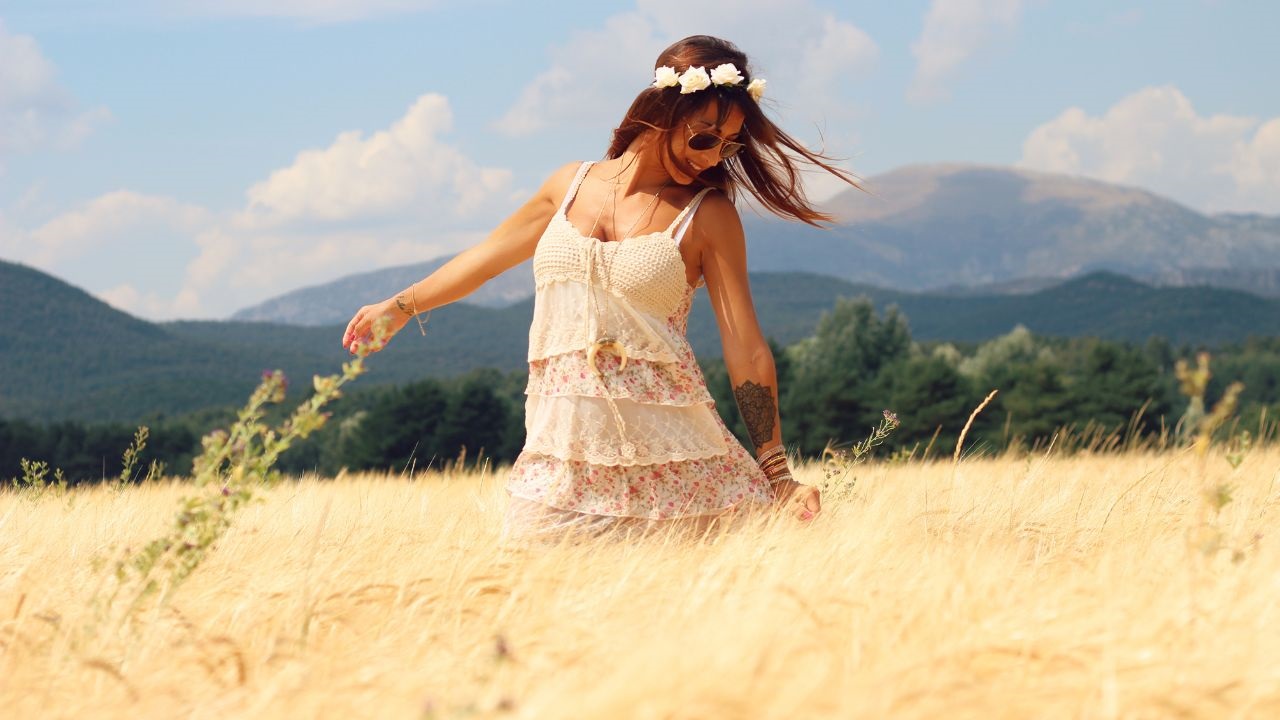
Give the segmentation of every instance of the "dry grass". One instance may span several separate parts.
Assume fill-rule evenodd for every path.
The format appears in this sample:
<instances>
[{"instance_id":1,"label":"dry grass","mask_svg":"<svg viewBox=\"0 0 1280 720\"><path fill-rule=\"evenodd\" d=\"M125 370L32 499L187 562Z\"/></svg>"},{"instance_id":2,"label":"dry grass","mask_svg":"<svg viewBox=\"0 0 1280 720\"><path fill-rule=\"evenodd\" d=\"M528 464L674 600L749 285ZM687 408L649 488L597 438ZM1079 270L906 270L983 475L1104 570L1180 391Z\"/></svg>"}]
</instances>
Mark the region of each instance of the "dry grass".
<instances>
[{"instance_id":1,"label":"dry grass","mask_svg":"<svg viewBox=\"0 0 1280 720\"><path fill-rule=\"evenodd\" d=\"M169 600L122 625L96 615L89 599L107 574L92 559L127 545L136 547L167 529L182 486L158 486L115 493L103 488L37 500L0 493L0 707L6 717L491 717L601 718L874 717L1280 717L1280 554L1271 531L1280 521L1277 488L1280 450L1256 450L1235 470L1219 455L1165 454L1006 459L861 466L853 494L830 502L813 526L765 519L737 533L703 541L597 541L538 549L503 548L497 540L504 503L500 473L485 476L349 477L280 486L240 516L217 550ZM1201 491L1223 481L1235 486L1235 497L1215 518ZM1205 539L1220 536L1226 549L1206 554ZM815 466L801 476L817 483L822 472Z\"/></svg>"}]
</instances>

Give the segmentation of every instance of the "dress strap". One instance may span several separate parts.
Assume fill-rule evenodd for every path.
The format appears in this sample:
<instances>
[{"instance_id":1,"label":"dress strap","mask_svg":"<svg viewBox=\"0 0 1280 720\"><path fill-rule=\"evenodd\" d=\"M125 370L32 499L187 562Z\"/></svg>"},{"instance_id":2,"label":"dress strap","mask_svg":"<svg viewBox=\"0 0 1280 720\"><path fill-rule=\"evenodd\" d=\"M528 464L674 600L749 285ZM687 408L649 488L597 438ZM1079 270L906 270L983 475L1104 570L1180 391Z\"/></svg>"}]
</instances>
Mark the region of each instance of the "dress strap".
<instances>
[{"instance_id":1,"label":"dress strap","mask_svg":"<svg viewBox=\"0 0 1280 720\"><path fill-rule=\"evenodd\" d=\"M593 161L584 161L580 166L572 181L559 209L560 214L564 214L568 206L573 199L589 168L594 164Z\"/></svg>"},{"instance_id":2,"label":"dress strap","mask_svg":"<svg viewBox=\"0 0 1280 720\"><path fill-rule=\"evenodd\" d=\"M666 231L674 240L678 246L684 234L688 228L699 205L706 195L715 188L705 186L676 217Z\"/></svg>"}]
</instances>

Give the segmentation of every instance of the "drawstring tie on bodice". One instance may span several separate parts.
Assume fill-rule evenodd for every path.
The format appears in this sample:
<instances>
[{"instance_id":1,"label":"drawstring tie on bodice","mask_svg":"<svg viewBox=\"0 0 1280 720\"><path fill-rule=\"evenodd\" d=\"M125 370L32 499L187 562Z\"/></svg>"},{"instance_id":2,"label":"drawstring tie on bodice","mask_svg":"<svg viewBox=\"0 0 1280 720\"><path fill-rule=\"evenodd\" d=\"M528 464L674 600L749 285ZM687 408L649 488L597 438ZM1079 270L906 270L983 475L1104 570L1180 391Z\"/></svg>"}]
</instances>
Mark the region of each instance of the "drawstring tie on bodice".
<instances>
[{"instance_id":1,"label":"drawstring tie on bodice","mask_svg":"<svg viewBox=\"0 0 1280 720\"><path fill-rule=\"evenodd\" d=\"M602 335L603 322L600 313L600 303L596 295L597 290L594 281L603 243L589 236L586 250L587 275L587 311L584 315L585 330L584 335L588 340L587 353L587 361L596 378L619 432L622 443L619 450L623 458L630 460L635 457L637 447L627 439L625 422L604 380L603 375L597 364L597 355L602 350L609 350L619 357L619 371L624 370L628 359L628 348L615 338ZM594 329L591 320L595 320Z\"/></svg>"},{"instance_id":2,"label":"drawstring tie on bodice","mask_svg":"<svg viewBox=\"0 0 1280 720\"><path fill-rule=\"evenodd\" d=\"M625 369L629 358L629 351L621 341L604 333L604 319L607 313L597 295L598 290L609 292L608 288L596 288L596 277L599 269L601 284L607 284L609 277L608 269L603 267L603 242L593 236L604 208L603 203L591 230L584 238L586 242L585 256L586 268L587 309L583 316L584 324L583 337L588 340L585 349L587 363L595 376L622 440L619 450L622 457L627 460L635 459L637 448L627 437L626 423L604 379L604 373L598 366L598 355L603 351L611 352L619 358L619 372ZM663 234L678 244L678 240L672 235L710 188L704 188L676 217ZM649 205L656 203L660 189ZM571 198L566 198L563 211ZM582 171L583 178L587 168Z\"/></svg>"}]
</instances>

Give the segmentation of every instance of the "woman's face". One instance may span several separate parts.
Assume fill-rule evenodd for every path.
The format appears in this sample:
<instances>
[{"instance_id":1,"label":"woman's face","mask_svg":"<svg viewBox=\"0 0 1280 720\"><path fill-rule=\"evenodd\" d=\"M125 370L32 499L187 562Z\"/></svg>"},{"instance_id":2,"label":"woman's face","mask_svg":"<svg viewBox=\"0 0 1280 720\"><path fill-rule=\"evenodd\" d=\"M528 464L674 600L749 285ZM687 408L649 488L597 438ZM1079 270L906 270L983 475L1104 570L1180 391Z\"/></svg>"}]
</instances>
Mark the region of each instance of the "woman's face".
<instances>
[{"instance_id":1,"label":"woman's face","mask_svg":"<svg viewBox=\"0 0 1280 720\"><path fill-rule=\"evenodd\" d=\"M702 172L720 163L722 146L718 143L713 147L701 151L690 148L687 143L692 134L711 133L726 141L738 141L745 119L744 113L734 104L723 122L717 125L719 103L711 102L700 112L691 116L677 126L671 134L670 142L671 154L675 161L665 153L660 154L664 168L675 182L684 185L690 184Z\"/></svg>"}]
</instances>

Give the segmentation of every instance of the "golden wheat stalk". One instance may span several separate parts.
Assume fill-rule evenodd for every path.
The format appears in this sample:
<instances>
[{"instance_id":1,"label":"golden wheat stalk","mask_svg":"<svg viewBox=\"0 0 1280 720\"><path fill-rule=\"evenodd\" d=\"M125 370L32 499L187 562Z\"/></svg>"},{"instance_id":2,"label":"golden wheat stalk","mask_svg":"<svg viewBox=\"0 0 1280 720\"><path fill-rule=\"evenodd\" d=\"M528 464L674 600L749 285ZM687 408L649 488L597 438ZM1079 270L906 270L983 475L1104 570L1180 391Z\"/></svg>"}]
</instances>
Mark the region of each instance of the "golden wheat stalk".
<instances>
[{"instance_id":1,"label":"golden wheat stalk","mask_svg":"<svg viewBox=\"0 0 1280 720\"><path fill-rule=\"evenodd\" d=\"M958 463L965 438L975 418L990 402L998 393L998 389L993 389L986 397L973 411L970 415L959 436L953 457L953 463Z\"/></svg>"}]
</instances>

